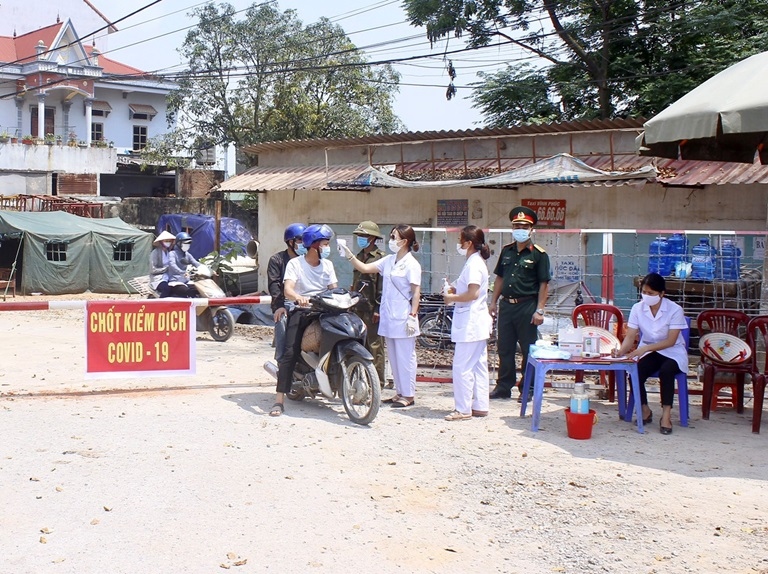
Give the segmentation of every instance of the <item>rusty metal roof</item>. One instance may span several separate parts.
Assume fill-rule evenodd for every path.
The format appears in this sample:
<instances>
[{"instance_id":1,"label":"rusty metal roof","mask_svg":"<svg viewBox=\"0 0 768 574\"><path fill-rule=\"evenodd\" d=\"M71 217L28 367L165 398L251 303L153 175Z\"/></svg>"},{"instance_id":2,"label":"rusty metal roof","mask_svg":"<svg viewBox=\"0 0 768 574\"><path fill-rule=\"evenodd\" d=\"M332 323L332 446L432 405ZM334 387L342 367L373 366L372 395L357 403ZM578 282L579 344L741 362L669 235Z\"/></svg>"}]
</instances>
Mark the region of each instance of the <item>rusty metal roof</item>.
<instances>
[{"instance_id":1,"label":"rusty metal roof","mask_svg":"<svg viewBox=\"0 0 768 574\"><path fill-rule=\"evenodd\" d=\"M675 160L627 155L592 155L578 158L590 166L607 171L634 171L648 165L653 165L659 173L656 181L665 186L692 187L732 184L768 184L768 165L688 160ZM328 189L329 182L351 181L368 168L367 163L330 166L314 166L253 168L220 184L220 191L244 191L255 192L292 189ZM455 174L462 171L492 170L497 174L500 162L502 172L534 164L532 157L519 159L453 160L415 162L396 166L397 176L402 176L403 168L407 179L433 180L439 183L441 172L451 180L461 176ZM617 185L613 182L607 185Z\"/></svg>"},{"instance_id":2,"label":"rusty metal roof","mask_svg":"<svg viewBox=\"0 0 768 574\"><path fill-rule=\"evenodd\" d=\"M593 120L543 124L534 124L501 128L483 128L468 130L446 130L373 135L355 138L323 138L266 142L244 147L243 151L249 154L257 154L262 152L311 147L321 148L338 147L347 147L374 144L413 143L423 141L526 135L624 129L641 130L646 120L642 118L630 119Z\"/></svg>"}]
</instances>

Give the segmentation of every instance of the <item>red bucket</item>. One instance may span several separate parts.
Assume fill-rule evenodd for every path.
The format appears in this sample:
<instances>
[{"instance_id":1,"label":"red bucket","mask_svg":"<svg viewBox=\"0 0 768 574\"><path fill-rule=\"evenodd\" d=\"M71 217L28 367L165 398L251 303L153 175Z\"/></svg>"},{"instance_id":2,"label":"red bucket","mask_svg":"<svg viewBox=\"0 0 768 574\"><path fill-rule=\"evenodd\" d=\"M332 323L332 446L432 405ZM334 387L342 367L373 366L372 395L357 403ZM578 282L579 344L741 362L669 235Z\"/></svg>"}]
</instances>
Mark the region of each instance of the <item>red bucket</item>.
<instances>
[{"instance_id":1,"label":"red bucket","mask_svg":"<svg viewBox=\"0 0 768 574\"><path fill-rule=\"evenodd\" d=\"M565 412L568 438L583 440L591 438L593 425L597 424L597 416L596 411L590 409L588 414L582 414L572 413L569 407L566 407Z\"/></svg>"}]
</instances>

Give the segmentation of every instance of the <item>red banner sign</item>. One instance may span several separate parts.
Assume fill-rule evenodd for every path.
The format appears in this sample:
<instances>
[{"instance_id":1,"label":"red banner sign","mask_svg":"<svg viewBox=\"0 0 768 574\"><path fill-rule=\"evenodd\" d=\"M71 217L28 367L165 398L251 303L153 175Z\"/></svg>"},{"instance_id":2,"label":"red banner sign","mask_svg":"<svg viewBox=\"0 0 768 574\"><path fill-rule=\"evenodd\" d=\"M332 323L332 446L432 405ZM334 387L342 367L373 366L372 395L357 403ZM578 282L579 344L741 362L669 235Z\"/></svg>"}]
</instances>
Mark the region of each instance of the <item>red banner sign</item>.
<instances>
[{"instance_id":1,"label":"red banner sign","mask_svg":"<svg viewBox=\"0 0 768 574\"><path fill-rule=\"evenodd\" d=\"M536 199L523 199L521 204L533 210L537 215L538 220L537 227L542 228L546 228L565 229L566 200Z\"/></svg>"},{"instance_id":2,"label":"red banner sign","mask_svg":"<svg viewBox=\"0 0 768 574\"><path fill-rule=\"evenodd\" d=\"M86 306L86 377L121 377L128 373L132 376L149 376L187 374L195 374L195 320L194 307L191 301L175 301L158 300L154 301L112 301L88 302Z\"/></svg>"}]
</instances>

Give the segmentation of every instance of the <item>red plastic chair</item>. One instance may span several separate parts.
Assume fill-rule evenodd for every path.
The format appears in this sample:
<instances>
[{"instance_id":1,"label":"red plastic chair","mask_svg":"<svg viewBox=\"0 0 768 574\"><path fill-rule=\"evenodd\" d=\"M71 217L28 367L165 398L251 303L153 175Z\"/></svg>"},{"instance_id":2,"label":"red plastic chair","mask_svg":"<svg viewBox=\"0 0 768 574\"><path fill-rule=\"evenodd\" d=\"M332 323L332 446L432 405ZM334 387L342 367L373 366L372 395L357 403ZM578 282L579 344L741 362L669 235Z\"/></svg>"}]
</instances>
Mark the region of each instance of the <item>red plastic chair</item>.
<instances>
[{"instance_id":1,"label":"red plastic chair","mask_svg":"<svg viewBox=\"0 0 768 574\"><path fill-rule=\"evenodd\" d=\"M768 373L768 316L759 316L750 320L747 326L747 340L752 352L752 357L751 361L752 371L751 375L753 388L753 406L752 433L760 433L760 428L766 384L766 377ZM761 353L764 358L761 365L757 353Z\"/></svg>"},{"instance_id":2,"label":"red plastic chair","mask_svg":"<svg viewBox=\"0 0 768 574\"><path fill-rule=\"evenodd\" d=\"M708 421L713 401L717 400L715 379L718 373L727 373L735 375L735 403L737 412L741 414L744 410L744 397L745 375L752 373L752 365L750 361L735 365L726 365L714 362L702 354L700 361L704 367L702 411L702 418ZM697 327L699 336L712 332L724 333L739 337L743 337L742 331L746 332L749 317L744 313L740 311L724 309L710 309L701 312L697 318Z\"/></svg>"},{"instance_id":3,"label":"red plastic chair","mask_svg":"<svg viewBox=\"0 0 768 574\"><path fill-rule=\"evenodd\" d=\"M604 304L583 304L574 308L572 315L573 327L579 327L580 325L599 327L612 332L612 324L616 324L616 335L619 340L623 342L624 328L624 318L620 309L612 305ZM615 402L616 386L615 371L608 371L608 398L610 402ZM576 371L575 381L579 382L583 381L583 371ZM606 382L605 378L606 372L600 371L601 384L606 387Z\"/></svg>"}]
</instances>

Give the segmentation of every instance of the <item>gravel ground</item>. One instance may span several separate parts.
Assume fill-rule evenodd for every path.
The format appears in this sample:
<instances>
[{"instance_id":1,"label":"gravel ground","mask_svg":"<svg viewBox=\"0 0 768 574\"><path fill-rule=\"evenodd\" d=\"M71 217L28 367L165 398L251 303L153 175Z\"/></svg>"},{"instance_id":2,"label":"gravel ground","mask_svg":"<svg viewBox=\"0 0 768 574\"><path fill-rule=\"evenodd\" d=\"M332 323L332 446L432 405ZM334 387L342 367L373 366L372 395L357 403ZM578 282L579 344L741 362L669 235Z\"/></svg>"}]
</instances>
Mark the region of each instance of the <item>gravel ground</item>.
<instances>
[{"instance_id":1,"label":"gravel ground","mask_svg":"<svg viewBox=\"0 0 768 574\"><path fill-rule=\"evenodd\" d=\"M568 439L562 411L569 397L557 389L547 390L540 432L533 434L516 401L493 401L489 417L450 423L441 418L453 408L450 384L420 384L415 407L397 410L384 407L370 428L351 424L338 401L312 400L288 404L283 418L266 416L274 397L274 384L260 366L271 354L269 329L238 325L234 338L223 344L197 334L198 375L144 379L85 380L82 312L0 312L3 357L0 385L0 573L211 573L227 569L239 572L465 572L768 573L768 509L765 503L768 438L750 433L751 403L743 415L721 407L708 422L700 420L700 403L693 397L691 425L662 437L653 424L645 435L618 419L615 403L591 401L600 416L590 441Z\"/></svg>"}]
</instances>

